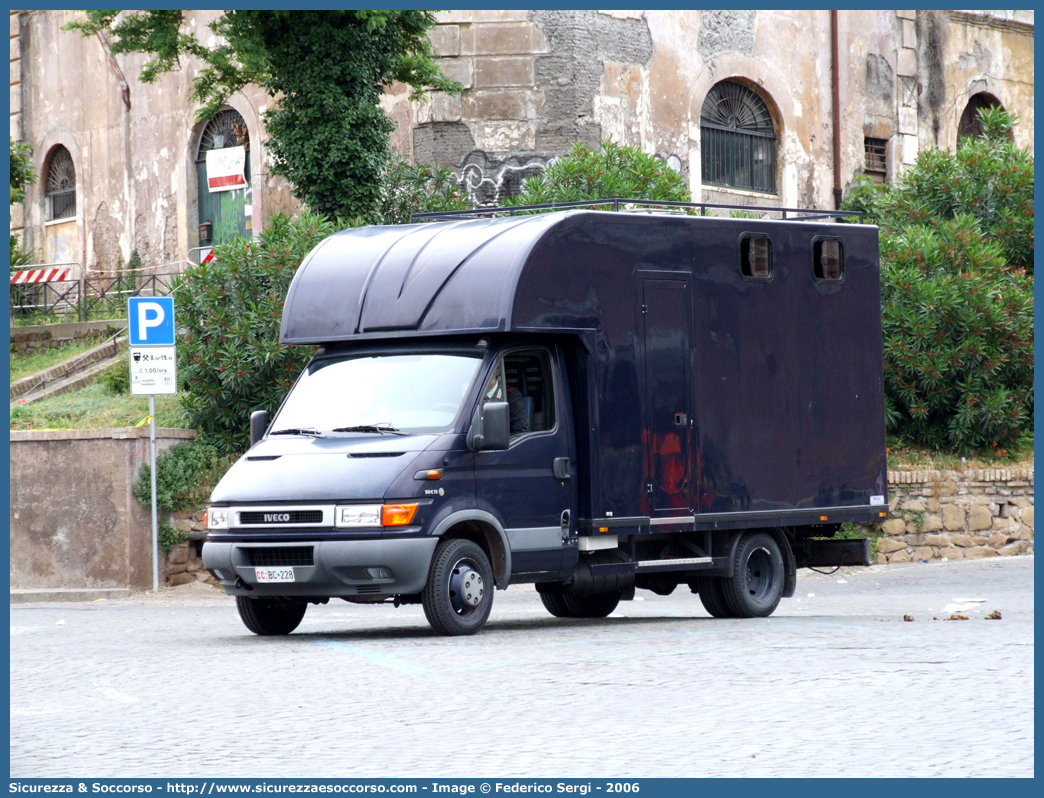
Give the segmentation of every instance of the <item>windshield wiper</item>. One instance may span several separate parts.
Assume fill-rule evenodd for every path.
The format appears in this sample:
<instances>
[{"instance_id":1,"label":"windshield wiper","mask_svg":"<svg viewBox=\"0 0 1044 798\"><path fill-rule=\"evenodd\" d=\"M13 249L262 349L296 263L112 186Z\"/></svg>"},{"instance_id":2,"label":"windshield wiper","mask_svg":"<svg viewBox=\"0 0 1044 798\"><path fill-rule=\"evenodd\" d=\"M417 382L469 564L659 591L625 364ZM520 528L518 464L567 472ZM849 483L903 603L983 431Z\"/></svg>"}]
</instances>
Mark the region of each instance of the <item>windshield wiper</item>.
<instances>
[{"instance_id":1,"label":"windshield wiper","mask_svg":"<svg viewBox=\"0 0 1044 798\"><path fill-rule=\"evenodd\" d=\"M383 433L387 432L400 435L408 435L387 423L380 423L372 425L360 425L338 428L334 428L332 432L346 432Z\"/></svg>"},{"instance_id":2,"label":"windshield wiper","mask_svg":"<svg viewBox=\"0 0 1044 798\"><path fill-rule=\"evenodd\" d=\"M324 434L319 430L313 427L307 428L287 428L271 432L270 435L304 435L316 437L324 437Z\"/></svg>"}]
</instances>

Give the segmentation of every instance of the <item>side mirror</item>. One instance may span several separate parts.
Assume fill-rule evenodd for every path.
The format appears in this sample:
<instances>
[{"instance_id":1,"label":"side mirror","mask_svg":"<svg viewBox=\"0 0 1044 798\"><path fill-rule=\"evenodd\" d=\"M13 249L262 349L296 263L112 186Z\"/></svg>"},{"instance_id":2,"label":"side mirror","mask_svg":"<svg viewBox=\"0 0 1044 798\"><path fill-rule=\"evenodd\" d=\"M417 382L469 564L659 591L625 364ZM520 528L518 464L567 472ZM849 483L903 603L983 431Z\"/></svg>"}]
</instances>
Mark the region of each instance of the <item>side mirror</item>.
<instances>
[{"instance_id":1,"label":"side mirror","mask_svg":"<svg viewBox=\"0 0 1044 798\"><path fill-rule=\"evenodd\" d=\"M476 451L487 450L500 450L507 449L510 442L510 417L509 404L505 402L487 402L482 408L479 421L480 430L473 438L473 447Z\"/></svg>"},{"instance_id":2,"label":"side mirror","mask_svg":"<svg viewBox=\"0 0 1044 798\"><path fill-rule=\"evenodd\" d=\"M263 437L269 425L269 415L267 410L258 410L253 412L250 417L250 445L253 446Z\"/></svg>"}]
</instances>

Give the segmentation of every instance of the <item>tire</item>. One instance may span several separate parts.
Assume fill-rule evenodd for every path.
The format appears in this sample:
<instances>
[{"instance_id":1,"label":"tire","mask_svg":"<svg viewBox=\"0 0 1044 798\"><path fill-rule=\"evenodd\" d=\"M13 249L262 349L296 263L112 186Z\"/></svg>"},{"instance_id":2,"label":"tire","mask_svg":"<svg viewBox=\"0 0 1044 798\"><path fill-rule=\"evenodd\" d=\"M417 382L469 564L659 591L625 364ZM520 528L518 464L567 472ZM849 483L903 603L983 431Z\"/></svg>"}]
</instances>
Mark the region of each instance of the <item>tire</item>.
<instances>
[{"instance_id":1,"label":"tire","mask_svg":"<svg viewBox=\"0 0 1044 798\"><path fill-rule=\"evenodd\" d=\"M553 617L566 618L573 617L565 603L563 596L555 594L540 593L539 595L544 606Z\"/></svg>"},{"instance_id":2,"label":"tire","mask_svg":"<svg viewBox=\"0 0 1044 798\"><path fill-rule=\"evenodd\" d=\"M448 636L474 635L484 626L492 607L494 588L492 569L485 552L473 541L462 539L441 541L434 553L425 586L422 593L422 604L427 621L437 633Z\"/></svg>"},{"instance_id":3,"label":"tire","mask_svg":"<svg viewBox=\"0 0 1044 798\"><path fill-rule=\"evenodd\" d=\"M562 618L600 618L608 616L615 610L621 598L621 592L610 592L583 597L579 596L563 595L540 593L542 603L552 616Z\"/></svg>"},{"instance_id":4,"label":"tire","mask_svg":"<svg viewBox=\"0 0 1044 798\"><path fill-rule=\"evenodd\" d=\"M719 577L699 577L693 582L694 592L698 593L701 602L708 613L714 618L725 618L734 617L726 601L724 593L723 579Z\"/></svg>"},{"instance_id":5,"label":"tire","mask_svg":"<svg viewBox=\"0 0 1044 798\"><path fill-rule=\"evenodd\" d=\"M562 596L563 602L569 612L567 617L580 618L604 618L611 614L617 607L621 599L621 592L615 591L607 593L602 593L586 596Z\"/></svg>"},{"instance_id":6,"label":"tire","mask_svg":"<svg viewBox=\"0 0 1044 798\"><path fill-rule=\"evenodd\" d=\"M733 558L733 577L723 580L724 595L726 603L733 616L743 618L766 617L772 614L778 605L784 589L784 561L778 544L772 536L762 532L746 532L738 543Z\"/></svg>"},{"instance_id":7,"label":"tire","mask_svg":"<svg viewBox=\"0 0 1044 798\"><path fill-rule=\"evenodd\" d=\"M302 621L307 608L307 602L289 599L267 598L253 598L237 595L236 602L240 617L246 627L252 632L258 635L286 635L294 631Z\"/></svg>"}]
</instances>

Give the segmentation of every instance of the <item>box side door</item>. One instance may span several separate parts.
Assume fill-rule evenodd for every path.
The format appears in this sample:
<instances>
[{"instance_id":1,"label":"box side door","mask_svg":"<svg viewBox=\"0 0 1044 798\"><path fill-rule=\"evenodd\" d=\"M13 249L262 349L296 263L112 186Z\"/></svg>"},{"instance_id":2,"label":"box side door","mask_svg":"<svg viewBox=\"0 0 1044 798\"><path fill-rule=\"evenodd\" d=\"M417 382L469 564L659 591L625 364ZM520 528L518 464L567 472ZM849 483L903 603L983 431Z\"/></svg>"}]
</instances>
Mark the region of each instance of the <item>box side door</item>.
<instances>
[{"instance_id":1,"label":"box side door","mask_svg":"<svg viewBox=\"0 0 1044 798\"><path fill-rule=\"evenodd\" d=\"M641 318L644 390L644 438L646 462L646 491L650 518L691 514L693 492L691 450L693 421L691 360L690 355L692 321L691 280L687 274L639 272L642 293Z\"/></svg>"}]
</instances>

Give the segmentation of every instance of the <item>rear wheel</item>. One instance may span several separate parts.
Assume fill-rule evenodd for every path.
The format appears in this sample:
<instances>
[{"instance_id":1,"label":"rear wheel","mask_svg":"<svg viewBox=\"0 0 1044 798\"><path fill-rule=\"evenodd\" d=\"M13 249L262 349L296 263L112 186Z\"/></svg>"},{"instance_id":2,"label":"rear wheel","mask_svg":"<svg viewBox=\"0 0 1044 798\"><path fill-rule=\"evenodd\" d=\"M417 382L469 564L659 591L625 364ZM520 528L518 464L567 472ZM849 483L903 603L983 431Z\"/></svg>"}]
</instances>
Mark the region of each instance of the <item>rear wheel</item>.
<instances>
[{"instance_id":1,"label":"rear wheel","mask_svg":"<svg viewBox=\"0 0 1044 798\"><path fill-rule=\"evenodd\" d=\"M307 608L307 602L286 598L256 598L236 596L237 609L242 621L249 630L258 635L286 635L295 630L303 619Z\"/></svg>"},{"instance_id":2,"label":"rear wheel","mask_svg":"<svg viewBox=\"0 0 1044 798\"><path fill-rule=\"evenodd\" d=\"M543 604L550 614L556 617L563 618L573 617L565 603L563 596L555 594L539 593L540 597Z\"/></svg>"},{"instance_id":3,"label":"rear wheel","mask_svg":"<svg viewBox=\"0 0 1044 798\"><path fill-rule=\"evenodd\" d=\"M725 599L723 579L719 577L697 577L692 586L697 593L704 607L711 616L717 618L723 618L734 617Z\"/></svg>"},{"instance_id":4,"label":"rear wheel","mask_svg":"<svg viewBox=\"0 0 1044 798\"><path fill-rule=\"evenodd\" d=\"M606 617L612 613L618 605L622 595L621 591L614 591L586 596L548 594L540 593L541 600L546 609L555 617L568 618L599 618Z\"/></svg>"},{"instance_id":5,"label":"rear wheel","mask_svg":"<svg viewBox=\"0 0 1044 798\"><path fill-rule=\"evenodd\" d=\"M729 609L735 617L767 617L773 613L781 599L784 587L784 561L778 544L772 536L761 532L747 532L740 541L733 556L733 577L724 580L724 597Z\"/></svg>"},{"instance_id":6,"label":"rear wheel","mask_svg":"<svg viewBox=\"0 0 1044 798\"><path fill-rule=\"evenodd\" d=\"M474 542L465 539L443 540L435 550L429 570L428 578L422 594L422 603L426 618L436 632L449 636L469 635L478 632L486 622L492 606L494 583L491 566L485 552Z\"/></svg>"}]
</instances>

